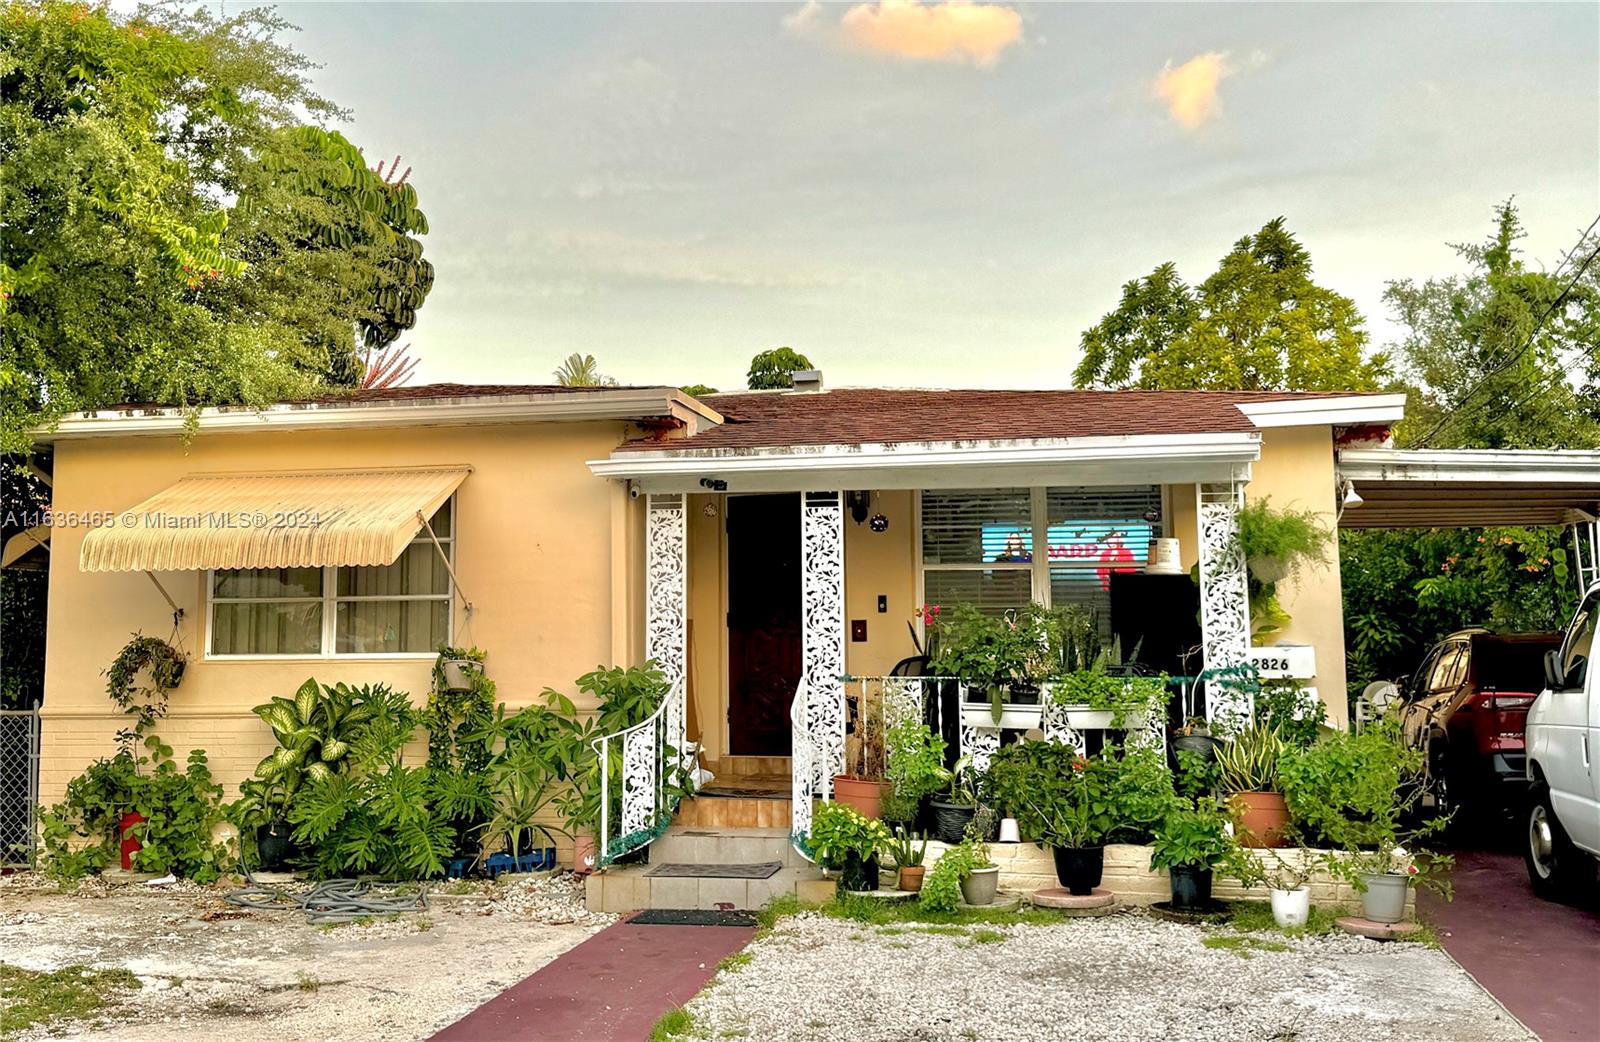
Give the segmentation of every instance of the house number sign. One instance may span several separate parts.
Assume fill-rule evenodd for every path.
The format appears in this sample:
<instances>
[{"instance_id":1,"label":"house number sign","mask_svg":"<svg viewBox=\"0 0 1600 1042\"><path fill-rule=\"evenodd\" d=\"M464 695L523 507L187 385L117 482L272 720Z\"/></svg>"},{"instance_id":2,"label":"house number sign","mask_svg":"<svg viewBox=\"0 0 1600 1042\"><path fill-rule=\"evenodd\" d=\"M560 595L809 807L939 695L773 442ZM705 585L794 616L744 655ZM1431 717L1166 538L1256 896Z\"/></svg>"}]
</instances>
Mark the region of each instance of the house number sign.
<instances>
[{"instance_id":1,"label":"house number sign","mask_svg":"<svg viewBox=\"0 0 1600 1042\"><path fill-rule=\"evenodd\" d=\"M1254 663L1263 679L1310 679L1316 677L1315 648L1310 645L1277 645L1264 647L1251 647L1248 652L1248 659Z\"/></svg>"}]
</instances>

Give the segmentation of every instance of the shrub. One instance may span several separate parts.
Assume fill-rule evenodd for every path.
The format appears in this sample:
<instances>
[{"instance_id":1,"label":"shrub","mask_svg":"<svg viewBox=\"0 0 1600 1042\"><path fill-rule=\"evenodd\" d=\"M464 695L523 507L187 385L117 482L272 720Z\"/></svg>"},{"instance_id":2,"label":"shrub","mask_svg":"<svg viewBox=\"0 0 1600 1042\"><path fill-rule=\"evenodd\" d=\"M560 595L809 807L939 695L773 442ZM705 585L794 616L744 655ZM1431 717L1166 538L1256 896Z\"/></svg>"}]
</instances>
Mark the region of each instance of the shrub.
<instances>
[{"instance_id":1,"label":"shrub","mask_svg":"<svg viewBox=\"0 0 1600 1042\"><path fill-rule=\"evenodd\" d=\"M987 844L979 841L970 830L963 842L946 850L927 874L917 900L924 910L933 913L948 914L956 911L962 899L960 884L974 869L992 866Z\"/></svg>"},{"instance_id":2,"label":"shrub","mask_svg":"<svg viewBox=\"0 0 1600 1042\"><path fill-rule=\"evenodd\" d=\"M1191 807L1174 807L1156 830L1151 846L1150 869L1184 867L1213 868L1226 860L1234 844L1226 829L1226 821L1212 800L1202 799Z\"/></svg>"}]
</instances>

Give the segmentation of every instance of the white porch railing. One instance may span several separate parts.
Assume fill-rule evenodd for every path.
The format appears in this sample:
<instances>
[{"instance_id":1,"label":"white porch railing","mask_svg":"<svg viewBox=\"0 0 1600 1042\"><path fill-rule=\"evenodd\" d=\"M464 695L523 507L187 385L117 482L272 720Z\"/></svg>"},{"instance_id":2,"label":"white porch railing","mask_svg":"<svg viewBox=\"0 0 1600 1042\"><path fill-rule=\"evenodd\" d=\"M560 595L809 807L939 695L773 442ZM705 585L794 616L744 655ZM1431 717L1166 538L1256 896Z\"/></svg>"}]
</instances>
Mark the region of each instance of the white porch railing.
<instances>
[{"instance_id":1,"label":"white porch railing","mask_svg":"<svg viewBox=\"0 0 1600 1042\"><path fill-rule=\"evenodd\" d=\"M598 757L600 799L597 842L599 868L655 840L669 822L686 787L689 771L683 728L683 681L675 681L655 711L641 723L595 739L591 744ZM613 814L613 791L619 791L617 814Z\"/></svg>"}]
</instances>

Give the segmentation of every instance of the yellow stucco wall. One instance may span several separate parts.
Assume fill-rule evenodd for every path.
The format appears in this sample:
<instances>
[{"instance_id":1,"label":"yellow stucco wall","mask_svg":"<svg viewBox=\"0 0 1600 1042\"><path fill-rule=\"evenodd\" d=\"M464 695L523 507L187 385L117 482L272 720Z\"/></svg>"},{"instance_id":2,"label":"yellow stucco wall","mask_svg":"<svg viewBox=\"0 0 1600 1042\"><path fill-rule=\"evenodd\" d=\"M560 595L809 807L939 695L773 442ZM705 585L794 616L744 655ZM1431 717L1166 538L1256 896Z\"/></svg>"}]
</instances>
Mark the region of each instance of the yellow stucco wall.
<instances>
[{"instance_id":1,"label":"yellow stucco wall","mask_svg":"<svg viewBox=\"0 0 1600 1042\"><path fill-rule=\"evenodd\" d=\"M526 703L547 685L575 694L572 680L599 664L636 662L642 647L642 501L629 501L622 485L594 478L584 461L606 455L627 433L621 422L331 432L202 434L185 447L177 438L65 441L56 446L54 501L55 511L123 511L189 473L271 471L468 463L475 469L458 491L455 565L462 591L476 607L470 622L456 602L454 640L484 648L501 698L514 707ZM165 637L172 631L171 610L142 573L83 573L77 565L85 529L57 528L53 533L40 793L47 802L59 798L67 780L113 748L113 733L126 722L105 696L103 670L134 631ZM421 699L428 688L432 659L283 658L266 662L205 659L204 572L157 573L158 580L185 611L178 638L192 659L159 732L182 758L192 746L207 749L216 778L232 789L274 745L269 729L247 710L274 695L289 695L309 675L323 682L388 683Z\"/></svg>"},{"instance_id":2,"label":"yellow stucco wall","mask_svg":"<svg viewBox=\"0 0 1600 1042\"><path fill-rule=\"evenodd\" d=\"M1307 569L1296 579L1279 583L1279 601L1292 618L1289 625L1271 639L1276 643L1312 644L1316 649L1317 677L1314 683L1327 707L1330 725L1342 728L1348 719L1343 631L1342 599L1337 538L1337 503L1335 463L1331 428L1325 427L1272 428L1264 432L1261 457L1252 467L1252 479L1244 491L1248 502L1269 497L1273 508L1314 511L1330 534L1327 567Z\"/></svg>"}]
</instances>

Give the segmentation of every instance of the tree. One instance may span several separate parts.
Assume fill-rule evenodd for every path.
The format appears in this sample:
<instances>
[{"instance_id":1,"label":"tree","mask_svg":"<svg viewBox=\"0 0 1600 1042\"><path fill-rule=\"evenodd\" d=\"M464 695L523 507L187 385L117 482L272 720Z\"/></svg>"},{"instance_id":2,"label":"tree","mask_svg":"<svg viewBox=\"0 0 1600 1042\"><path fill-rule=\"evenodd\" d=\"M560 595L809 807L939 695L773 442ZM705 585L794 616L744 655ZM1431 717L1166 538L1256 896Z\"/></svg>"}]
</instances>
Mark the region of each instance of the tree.
<instances>
[{"instance_id":1,"label":"tree","mask_svg":"<svg viewBox=\"0 0 1600 1042\"><path fill-rule=\"evenodd\" d=\"M680 390L689 396L698 398L719 393L717 388L702 384L692 384L681 387Z\"/></svg>"},{"instance_id":2,"label":"tree","mask_svg":"<svg viewBox=\"0 0 1600 1042\"><path fill-rule=\"evenodd\" d=\"M807 357L786 346L760 352L752 359L747 378L747 387L751 390L780 389L793 387L792 373L796 371L813 369L813 365Z\"/></svg>"},{"instance_id":3,"label":"tree","mask_svg":"<svg viewBox=\"0 0 1600 1042\"><path fill-rule=\"evenodd\" d=\"M0 17L0 159L6 174L0 202L0 450L27 451L32 429L68 412L131 400L186 407L238 403L253 405L359 381L358 341L375 346L391 341L413 318L433 279L415 236L427 230L411 187L368 171L357 150L336 133L299 124L339 116L338 109L310 89L308 60L275 40L289 25L264 8L221 19L202 9L144 9L130 18L56 0L10 0Z\"/></svg>"},{"instance_id":4,"label":"tree","mask_svg":"<svg viewBox=\"0 0 1600 1042\"><path fill-rule=\"evenodd\" d=\"M1464 273L1417 283L1408 279L1390 281L1384 296L1405 331L1396 347L1401 374L1415 388L1397 437L1403 445L1424 442L1432 447L1481 448L1586 447L1600 445L1600 420L1573 374L1579 363L1600 364L1600 262L1593 264L1568 290L1583 257L1600 245L1592 237L1579 244L1564 271L1531 270L1515 244L1525 235L1515 204L1509 200L1496 207L1494 228L1484 243L1453 246L1469 269Z\"/></svg>"},{"instance_id":5,"label":"tree","mask_svg":"<svg viewBox=\"0 0 1600 1042\"><path fill-rule=\"evenodd\" d=\"M1239 239L1214 273L1196 288L1185 284L1171 262L1160 265L1148 276L1125 283L1119 306L1081 336L1082 356L1073 376L1080 387L1273 390L1360 390L1377 388L1388 367L1383 355L1366 356L1364 322L1351 299L1313 283L1310 253L1285 229L1282 217L1273 219L1253 235Z\"/></svg>"},{"instance_id":6,"label":"tree","mask_svg":"<svg viewBox=\"0 0 1600 1042\"><path fill-rule=\"evenodd\" d=\"M603 386L617 386L617 380L599 372L597 362L593 355L573 353L553 372L559 385L570 387Z\"/></svg>"}]
</instances>

